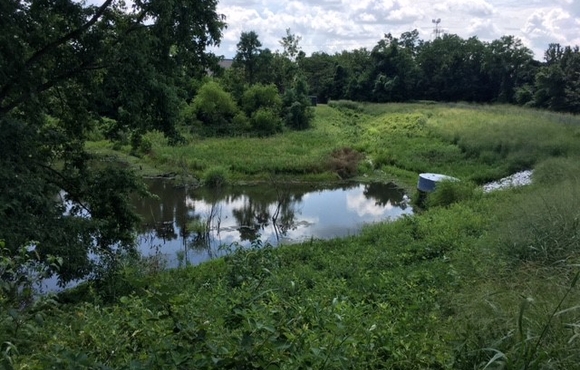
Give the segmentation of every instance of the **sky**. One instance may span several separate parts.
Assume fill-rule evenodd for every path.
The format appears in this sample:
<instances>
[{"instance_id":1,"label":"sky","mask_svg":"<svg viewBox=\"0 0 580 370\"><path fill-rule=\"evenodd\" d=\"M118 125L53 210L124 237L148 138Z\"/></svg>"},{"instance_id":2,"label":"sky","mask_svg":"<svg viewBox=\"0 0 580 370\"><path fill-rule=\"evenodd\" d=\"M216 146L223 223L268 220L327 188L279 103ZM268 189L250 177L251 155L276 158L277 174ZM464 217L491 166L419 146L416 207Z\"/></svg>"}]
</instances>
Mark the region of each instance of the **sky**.
<instances>
[{"instance_id":1,"label":"sky","mask_svg":"<svg viewBox=\"0 0 580 370\"><path fill-rule=\"evenodd\" d=\"M446 33L456 34L463 38L476 36L483 41L492 41L504 35L514 35L533 51L536 60L543 60L544 52L550 43L575 46L580 44L580 0L418 0L219 0L217 12L225 15L228 26L224 31L220 47L211 49L217 54L231 59L236 53L236 45L243 31L256 31L264 49L281 50L279 42L289 27L291 32L301 37L300 46L307 55L317 51L323 51L331 54L345 50L352 50L363 47L370 49L388 32L397 37L404 32L417 29L422 40L431 40L434 36L435 20L440 19L439 27Z\"/></svg>"}]
</instances>

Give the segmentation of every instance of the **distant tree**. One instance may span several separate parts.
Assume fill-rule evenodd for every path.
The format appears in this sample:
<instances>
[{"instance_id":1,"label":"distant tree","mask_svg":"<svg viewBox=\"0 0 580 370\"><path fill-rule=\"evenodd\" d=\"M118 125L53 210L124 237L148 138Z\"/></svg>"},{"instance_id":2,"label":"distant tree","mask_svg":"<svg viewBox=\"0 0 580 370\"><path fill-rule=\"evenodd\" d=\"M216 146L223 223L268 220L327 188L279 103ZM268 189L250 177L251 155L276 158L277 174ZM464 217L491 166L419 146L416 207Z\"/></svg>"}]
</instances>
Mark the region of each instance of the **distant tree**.
<instances>
[{"instance_id":1,"label":"distant tree","mask_svg":"<svg viewBox=\"0 0 580 370\"><path fill-rule=\"evenodd\" d=\"M501 102L511 103L515 101L515 92L518 86L522 86L527 83L533 82L533 77L535 70L533 60L533 54L531 50L523 45L520 40L512 36L502 36L500 39L492 41L487 48L487 53L484 62L484 69L487 73L489 78L489 85L493 92L494 100Z\"/></svg>"},{"instance_id":2,"label":"distant tree","mask_svg":"<svg viewBox=\"0 0 580 370\"><path fill-rule=\"evenodd\" d=\"M348 73L348 81L345 93L343 98L358 101L373 101L372 92L373 87L372 74L373 65L371 59L371 52L365 48L360 48L349 52L344 51L336 56L339 65L343 66Z\"/></svg>"},{"instance_id":3,"label":"distant tree","mask_svg":"<svg viewBox=\"0 0 580 370\"><path fill-rule=\"evenodd\" d=\"M415 43L412 38L405 40L404 44L390 34L386 34L384 39L380 40L371 52L372 70L370 77L373 85L373 101L404 101L410 99L415 91L417 82L419 79L419 70L415 61L413 52Z\"/></svg>"},{"instance_id":4,"label":"distant tree","mask_svg":"<svg viewBox=\"0 0 580 370\"><path fill-rule=\"evenodd\" d=\"M563 47L558 44L550 44L545 54L546 64L539 69L535 77L534 105L556 111L563 111L575 113L580 113L580 51L578 47L573 48L569 46Z\"/></svg>"},{"instance_id":5,"label":"distant tree","mask_svg":"<svg viewBox=\"0 0 580 370\"><path fill-rule=\"evenodd\" d=\"M330 97L333 86L333 79L335 68L335 61L333 57L326 53L322 52L315 52L309 57L303 59L300 65L300 70L310 86L310 93L317 96L318 100L321 102L326 102Z\"/></svg>"},{"instance_id":6,"label":"distant tree","mask_svg":"<svg viewBox=\"0 0 580 370\"><path fill-rule=\"evenodd\" d=\"M284 117L285 125L292 129L299 130L308 129L314 116L314 112L312 106L308 93L308 86L305 79L300 76L296 81L294 87L286 91L283 97Z\"/></svg>"},{"instance_id":7,"label":"distant tree","mask_svg":"<svg viewBox=\"0 0 580 370\"><path fill-rule=\"evenodd\" d=\"M234 63L233 67L241 67L245 72L246 80L249 84L253 84L255 81L255 75L257 71L258 58L261 52L260 48L262 45L259 39L258 35L255 31L241 32L240 40L237 44L237 52L234 58Z\"/></svg>"},{"instance_id":8,"label":"distant tree","mask_svg":"<svg viewBox=\"0 0 580 370\"><path fill-rule=\"evenodd\" d=\"M282 55L288 58L291 62L296 62L298 56L301 50L299 44L302 38L301 37L291 33L291 29L287 27L286 31L286 35L279 42L283 49Z\"/></svg>"},{"instance_id":9,"label":"distant tree","mask_svg":"<svg viewBox=\"0 0 580 370\"><path fill-rule=\"evenodd\" d=\"M257 56L256 61L256 66L253 80L253 84L271 84L282 80L280 75L282 72L277 63L277 54L272 52L270 49L266 48L260 52Z\"/></svg>"}]
</instances>

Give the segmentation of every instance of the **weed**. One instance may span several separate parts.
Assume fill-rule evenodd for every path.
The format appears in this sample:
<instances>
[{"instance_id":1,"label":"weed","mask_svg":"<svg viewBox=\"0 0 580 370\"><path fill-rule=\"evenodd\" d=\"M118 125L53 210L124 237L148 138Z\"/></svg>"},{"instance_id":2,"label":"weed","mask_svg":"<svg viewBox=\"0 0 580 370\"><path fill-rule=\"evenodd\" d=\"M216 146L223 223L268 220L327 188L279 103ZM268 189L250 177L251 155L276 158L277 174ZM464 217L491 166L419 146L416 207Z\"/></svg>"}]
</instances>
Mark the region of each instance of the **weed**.
<instances>
[{"instance_id":1,"label":"weed","mask_svg":"<svg viewBox=\"0 0 580 370\"><path fill-rule=\"evenodd\" d=\"M203 176L203 181L206 186L217 188L227 185L229 176L227 168L223 167L214 167L207 169Z\"/></svg>"},{"instance_id":2,"label":"weed","mask_svg":"<svg viewBox=\"0 0 580 370\"><path fill-rule=\"evenodd\" d=\"M358 169L359 163L364 156L360 153L350 148L344 148L335 150L331 153L331 157L328 163L329 168L334 172L342 179L347 179L356 176Z\"/></svg>"}]
</instances>

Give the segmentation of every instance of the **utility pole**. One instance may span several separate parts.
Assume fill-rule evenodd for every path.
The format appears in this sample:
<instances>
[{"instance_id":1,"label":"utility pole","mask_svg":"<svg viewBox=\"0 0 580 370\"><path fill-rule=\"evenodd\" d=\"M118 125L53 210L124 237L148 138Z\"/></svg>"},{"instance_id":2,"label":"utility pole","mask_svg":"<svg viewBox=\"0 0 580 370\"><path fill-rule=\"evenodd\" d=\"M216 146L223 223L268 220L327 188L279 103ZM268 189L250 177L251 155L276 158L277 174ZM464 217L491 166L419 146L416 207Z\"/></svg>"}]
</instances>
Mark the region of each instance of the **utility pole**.
<instances>
[{"instance_id":1,"label":"utility pole","mask_svg":"<svg viewBox=\"0 0 580 370\"><path fill-rule=\"evenodd\" d=\"M439 18L435 19L432 19L432 23L436 24L433 32L435 36L435 39L438 39L443 32L443 31L439 26L441 19Z\"/></svg>"}]
</instances>

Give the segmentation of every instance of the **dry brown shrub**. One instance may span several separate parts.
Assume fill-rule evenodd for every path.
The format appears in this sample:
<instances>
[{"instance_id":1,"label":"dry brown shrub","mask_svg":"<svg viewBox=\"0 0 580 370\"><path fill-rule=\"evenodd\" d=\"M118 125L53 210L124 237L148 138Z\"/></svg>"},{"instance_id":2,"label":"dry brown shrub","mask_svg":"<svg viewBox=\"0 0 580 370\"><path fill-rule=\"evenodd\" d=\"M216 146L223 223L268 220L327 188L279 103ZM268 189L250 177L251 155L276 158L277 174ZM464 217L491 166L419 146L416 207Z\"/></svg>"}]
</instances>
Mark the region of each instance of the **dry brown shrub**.
<instances>
[{"instance_id":1,"label":"dry brown shrub","mask_svg":"<svg viewBox=\"0 0 580 370\"><path fill-rule=\"evenodd\" d=\"M345 147L343 148L334 150L331 154L330 158L328 163L330 170L338 174L340 178L344 179L353 177L357 175L359 162L364 158L363 154L351 148Z\"/></svg>"}]
</instances>

